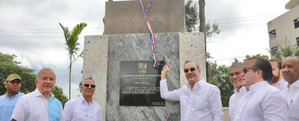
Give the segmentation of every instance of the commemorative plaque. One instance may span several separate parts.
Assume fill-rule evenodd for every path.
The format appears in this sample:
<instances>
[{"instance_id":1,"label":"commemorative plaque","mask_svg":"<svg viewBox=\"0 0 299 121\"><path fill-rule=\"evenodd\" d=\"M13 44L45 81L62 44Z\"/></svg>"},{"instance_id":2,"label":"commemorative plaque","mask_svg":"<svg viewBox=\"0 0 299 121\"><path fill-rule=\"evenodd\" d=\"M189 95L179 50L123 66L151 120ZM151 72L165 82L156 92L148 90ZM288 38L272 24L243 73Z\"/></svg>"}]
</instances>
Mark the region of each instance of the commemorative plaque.
<instances>
[{"instance_id":1,"label":"commemorative plaque","mask_svg":"<svg viewBox=\"0 0 299 121\"><path fill-rule=\"evenodd\" d=\"M153 65L153 61L121 61L120 66L120 106L164 106L165 101L161 98L160 93L160 91L159 86L160 88L161 71L165 63L164 61L160 61L159 64L158 68L154 69L152 65Z\"/></svg>"}]
</instances>

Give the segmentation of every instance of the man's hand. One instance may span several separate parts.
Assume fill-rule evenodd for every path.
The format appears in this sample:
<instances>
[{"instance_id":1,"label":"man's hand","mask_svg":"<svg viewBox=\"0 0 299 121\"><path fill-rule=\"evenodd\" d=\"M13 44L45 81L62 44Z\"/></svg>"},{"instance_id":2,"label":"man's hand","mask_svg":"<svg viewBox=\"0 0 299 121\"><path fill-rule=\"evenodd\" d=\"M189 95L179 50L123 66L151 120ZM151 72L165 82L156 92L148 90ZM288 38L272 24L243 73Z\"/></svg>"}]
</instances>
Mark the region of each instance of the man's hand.
<instances>
[{"instance_id":1,"label":"man's hand","mask_svg":"<svg viewBox=\"0 0 299 121\"><path fill-rule=\"evenodd\" d=\"M170 69L170 65L168 64L164 66L161 73L161 80L166 80L167 74L168 73Z\"/></svg>"}]
</instances>

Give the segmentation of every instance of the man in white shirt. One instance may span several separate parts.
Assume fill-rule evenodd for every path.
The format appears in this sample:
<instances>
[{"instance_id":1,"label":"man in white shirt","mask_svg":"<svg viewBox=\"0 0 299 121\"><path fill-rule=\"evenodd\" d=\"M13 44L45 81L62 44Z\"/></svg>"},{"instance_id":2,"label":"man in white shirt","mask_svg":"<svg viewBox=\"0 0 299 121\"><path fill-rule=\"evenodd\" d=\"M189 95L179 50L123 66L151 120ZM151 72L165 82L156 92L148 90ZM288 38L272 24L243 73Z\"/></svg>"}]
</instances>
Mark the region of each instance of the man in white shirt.
<instances>
[{"instance_id":1,"label":"man in white shirt","mask_svg":"<svg viewBox=\"0 0 299 121\"><path fill-rule=\"evenodd\" d=\"M230 98L229 103L229 117L230 121L232 121L234 118L235 112L235 108L236 110L237 106L241 99L246 93L246 91L244 87L242 86L245 84L245 80L242 78L243 74L243 64L239 63L233 63L229 69L230 76L230 80L234 87L235 88L234 93Z\"/></svg>"},{"instance_id":2,"label":"man in white shirt","mask_svg":"<svg viewBox=\"0 0 299 121\"><path fill-rule=\"evenodd\" d=\"M282 91L287 88L288 83L284 80L282 75L281 68L282 62L280 60L273 58L274 59L270 59L269 61L272 67L273 79L272 77L271 84L276 87L281 91Z\"/></svg>"},{"instance_id":3,"label":"man in white shirt","mask_svg":"<svg viewBox=\"0 0 299 121\"><path fill-rule=\"evenodd\" d=\"M64 111L64 117L65 121L102 121L102 114L100 105L92 99L93 93L94 95L96 84L95 86L95 81L90 78L89 79L85 79L80 85L80 89L82 93L83 94L79 97L74 99L72 99L65 104Z\"/></svg>"},{"instance_id":4,"label":"man in white shirt","mask_svg":"<svg viewBox=\"0 0 299 121\"><path fill-rule=\"evenodd\" d=\"M289 120L287 121L299 121L299 57L297 56L291 56L284 59L282 66L282 73L285 80L288 81L288 85L289 84L286 90L284 90L284 93L287 98L288 103L289 107Z\"/></svg>"},{"instance_id":5,"label":"man in white shirt","mask_svg":"<svg viewBox=\"0 0 299 121\"><path fill-rule=\"evenodd\" d=\"M233 121L287 121L288 115L288 108L286 100L281 93L276 87L272 86L266 81L270 81L273 77L271 65L267 60L260 58L250 58L245 61L244 66L244 71L245 85L247 92L245 96L241 99L241 103L238 104L238 108L235 116Z\"/></svg>"},{"instance_id":6,"label":"man in white shirt","mask_svg":"<svg viewBox=\"0 0 299 121\"><path fill-rule=\"evenodd\" d=\"M168 65L164 66L161 74L160 89L161 97L167 100L176 101L180 101L180 105L181 121L223 121L223 115L222 106L219 88L214 85L208 83L204 80L200 80L200 72L199 67L196 62L192 61L186 61L184 65L184 69L185 75L188 81L188 85L186 85L179 89L171 91L168 91L168 89L166 81L167 74L170 70L170 66Z\"/></svg>"},{"instance_id":7,"label":"man in white shirt","mask_svg":"<svg viewBox=\"0 0 299 121\"><path fill-rule=\"evenodd\" d=\"M11 117L12 121L63 121L62 117L62 106L59 100L55 98L53 94L51 92L53 89L55 85L56 77L52 69L46 68L42 68L38 73L35 82L37 88L34 91L23 96L18 100L14 110Z\"/></svg>"}]
</instances>

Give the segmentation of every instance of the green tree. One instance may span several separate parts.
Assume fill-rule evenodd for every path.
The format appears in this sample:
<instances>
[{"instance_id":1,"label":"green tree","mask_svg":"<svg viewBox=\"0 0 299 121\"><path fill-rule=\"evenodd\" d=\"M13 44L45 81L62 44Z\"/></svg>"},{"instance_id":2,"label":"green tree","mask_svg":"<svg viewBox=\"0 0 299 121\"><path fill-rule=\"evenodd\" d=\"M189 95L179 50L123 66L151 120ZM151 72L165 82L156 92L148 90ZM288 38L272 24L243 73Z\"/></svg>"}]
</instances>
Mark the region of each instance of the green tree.
<instances>
[{"instance_id":1,"label":"green tree","mask_svg":"<svg viewBox=\"0 0 299 121\"><path fill-rule=\"evenodd\" d=\"M69 66L69 100L71 97L71 77L72 67L72 63L77 59L73 59L75 58L75 56L79 50L78 45L79 47L79 41L78 43L79 36L82 31L87 25L86 23L82 23L78 24L74 27L72 31L69 31L68 27L64 27L60 22L59 24L62 29L63 30L66 43L69 57L70 61ZM77 58L82 55L82 51L81 53Z\"/></svg>"},{"instance_id":2,"label":"green tree","mask_svg":"<svg viewBox=\"0 0 299 121\"><path fill-rule=\"evenodd\" d=\"M200 32L204 32L206 35L206 37L210 37L214 34L220 34L219 25L215 23L211 24L210 23L206 24L205 21L205 15L204 10L205 2L204 0L200 0L201 3L199 4L203 3L202 7L200 7L200 13L198 14L197 8L193 1L191 0L187 0L185 6L185 15L186 21L185 19L186 24L186 28L188 32L192 32L197 30L196 27L196 25L198 25L199 20L201 23L199 25L199 30ZM206 26L201 26L201 25L205 25Z\"/></svg>"},{"instance_id":3,"label":"green tree","mask_svg":"<svg viewBox=\"0 0 299 121\"><path fill-rule=\"evenodd\" d=\"M254 57L262 58L268 60L269 60L269 56L260 54L255 54L257 55L246 55L245 59L243 59L243 63L244 62L249 58Z\"/></svg>"},{"instance_id":4,"label":"green tree","mask_svg":"<svg viewBox=\"0 0 299 121\"><path fill-rule=\"evenodd\" d=\"M69 100L67 98L63 93L62 89L57 86L55 86L53 90L52 89L52 93L56 96L55 97L60 100L60 101L63 105Z\"/></svg>"},{"instance_id":5,"label":"green tree","mask_svg":"<svg viewBox=\"0 0 299 121\"><path fill-rule=\"evenodd\" d=\"M6 77L10 74L15 73L21 76L22 80L23 80L21 88L21 92L28 93L32 91L36 88L34 80L35 80L36 75L35 75L33 70L25 67L19 66L20 62L15 61L16 55L12 55L4 54L0 52L0 78L1 82L0 87L0 94L2 95L7 92L3 84L5 81Z\"/></svg>"},{"instance_id":6,"label":"green tree","mask_svg":"<svg viewBox=\"0 0 299 121\"><path fill-rule=\"evenodd\" d=\"M209 82L219 87L219 88L221 92L221 98L223 106L226 107L228 106L230 97L233 93L234 89L233 85L230 83L229 72L229 68L224 65L219 66L219 65L216 64L216 62L210 62L211 73L211 77Z\"/></svg>"},{"instance_id":7,"label":"green tree","mask_svg":"<svg viewBox=\"0 0 299 121\"><path fill-rule=\"evenodd\" d=\"M16 61L15 58L17 57L16 55L12 55L4 54L0 52L0 78L1 82L0 87L0 95L2 95L6 93L6 90L3 84L3 82L5 82L6 77L10 74L15 73L21 76L22 80L22 85L20 91L26 94L35 90L36 88L35 82L36 74L34 74L34 70L18 65L22 63ZM62 102L64 104L67 100L66 96L63 94L62 89L56 86L55 87L52 91L56 98Z\"/></svg>"},{"instance_id":8,"label":"green tree","mask_svg":"<svg viewBox=\"0 0 299 121\"><path fill-rule=\"evenodd\" d=\"M278 47L277 50L270 50L271 56L277 58L281 60L286 57L291 56L299 56L299 47L297 45L293 45L293 46L282 47Z\"/></svg>"},{"instance_id":9,"label":"green tree","mask_svg":"<svg viewBox=\"0 0 299 121\"><path fill-rule=\"evenodd\" d=\"M210 37L214 34L219 34L220 32L218 24L213 23L213 24L208 23L207 25L206 23L206 30L205 28L206 33L206 37Z\"/></svg>"},{"instance_id":10,"label":"green tree","mask_svg":"<svg viewBox=\"0 0 299 121\"><path fill-rule=\"evenodd\" d=\"M234 58L234 62L243 63L248 59L252 57L257 57L262 58L268 60L270 59L268 55L257 54L255 55L246 55L244 59L241 61L236 58Z\"/></svg>"}]
</instances>

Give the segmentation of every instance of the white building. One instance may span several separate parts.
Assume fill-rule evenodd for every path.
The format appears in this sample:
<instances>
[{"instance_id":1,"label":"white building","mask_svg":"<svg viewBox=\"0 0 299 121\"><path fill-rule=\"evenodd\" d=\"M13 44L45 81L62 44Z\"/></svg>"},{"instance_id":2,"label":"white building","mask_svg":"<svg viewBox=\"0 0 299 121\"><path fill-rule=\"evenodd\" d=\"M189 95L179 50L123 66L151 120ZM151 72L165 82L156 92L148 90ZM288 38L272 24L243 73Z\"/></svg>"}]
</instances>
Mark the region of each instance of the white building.
<instances>
[{"instance_id":1,"label":"white building","mask_svg":"<svg viewBox=\"0 0 299 121\"><path fill-rule=\"evenodd\" d=\"M269 40L269 44L272 52L278 50L279 47L298 46L299 46L299 0L290 0L285 6L286 10L287 9L289 10L287 12L268 22L268 28Z\"/></svg>"}]
</instances>

